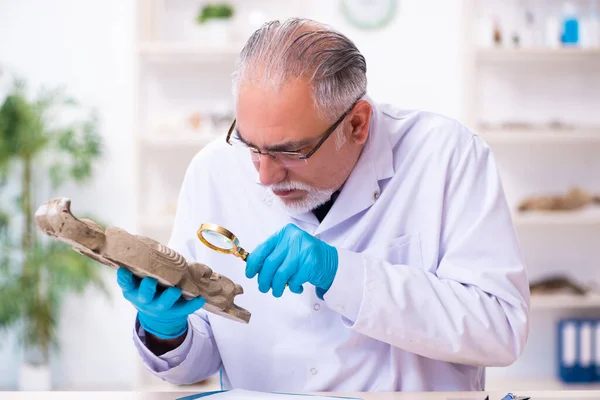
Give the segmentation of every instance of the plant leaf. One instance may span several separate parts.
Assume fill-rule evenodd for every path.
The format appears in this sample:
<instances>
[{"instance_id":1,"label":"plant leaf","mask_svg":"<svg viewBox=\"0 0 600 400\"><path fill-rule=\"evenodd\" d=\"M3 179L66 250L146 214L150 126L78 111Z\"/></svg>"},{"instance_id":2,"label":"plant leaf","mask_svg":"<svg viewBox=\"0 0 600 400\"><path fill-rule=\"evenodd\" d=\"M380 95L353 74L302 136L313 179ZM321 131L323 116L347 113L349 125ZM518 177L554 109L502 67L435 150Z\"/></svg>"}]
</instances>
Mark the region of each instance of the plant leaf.
<instances>
[{"instance_id":1,"label":"plant leaf","mask_svg":"<svg viewBox=\"0 0 600 400\"><path fill-rule=\"evenodd\" d=\"M14 91L5 98L3 103L0 107L0 144L0 162L6 169L6 164L14 158L32 157L40 151L45 145L48 139L45 134L43 125L39 114L35 105L28 101L24 92L24 86L16 80Z\"/></svg>"},{"instance_id":2,"label":"plant leaf","mask_svg":"<svg viewBox=\"0 0 600 400\"><path fill-rule=\"evenodd\" d=\"M22 295L20 282L13 277L9 278L5 277L0 285L0 328L6 328L10 327L22 317L24 308L21 301Z\"/></svg>"},{"instance_id":3,"label":"plant leaf","mask_svg":"<svg viewBox=\"0 0 600 400\"><path fill-rule=\"evenodd\" d=\"M1 239L8 236L8 232L10 220L10 217L8 213L2 210L0 210L0 239Z\"/></svg>"},{"instance_id":4,"label":"plant leaf","mask_svg":"<svg viewBox=\"0 0 600 400\"><path fill-rule=\"evenodd\" d=\"M94 287L109 296L101 275L103 269L97 262L77 253L64 243L51 240L16 240L8 235L14 232L24 235L37 234L36 226L30 226L32 218L24 218L25 200L30 214L29 200L41 196L33 191L39 187L27 179L26 184L18 185L23 190L16 195L17 215L12 216L10 209L0 210L0 329L21 321L22 334L18 336L27 347L39 349L47 361L50 346L57 344L56 337L57 320L64 297L68 293L81 293L89 287ZM95 163L102 155L101 137L99 133L99 119L95 112L83 118L63 122L69 115L65 111L76 111L77 102L65 94L64 88L42 89L34 99L27 97L25 81L21 79L14 79L12 87L7 95L0 103L0 186L6 184L12 176L13 168L26 161L34 169L33 176L48 173L54 189L70 181L81 183L92 176ZM18 222L22 225L8 228L12 222ZM22 176L16 174L15 179L23 180Z\"/></svg>"}]
</instances>

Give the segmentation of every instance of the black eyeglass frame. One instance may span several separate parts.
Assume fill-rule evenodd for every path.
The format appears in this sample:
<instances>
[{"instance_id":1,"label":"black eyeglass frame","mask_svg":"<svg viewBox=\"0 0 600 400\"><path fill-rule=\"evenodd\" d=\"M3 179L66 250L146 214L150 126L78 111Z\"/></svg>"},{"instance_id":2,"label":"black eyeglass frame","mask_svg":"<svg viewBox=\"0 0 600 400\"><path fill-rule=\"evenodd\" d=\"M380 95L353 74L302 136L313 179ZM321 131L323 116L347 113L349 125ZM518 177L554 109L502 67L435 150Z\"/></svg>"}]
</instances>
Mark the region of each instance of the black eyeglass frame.
<instances>
[{"instance_id":1,"label":"black eyeglass frame","mask_svg":"<svg viewBox=\"0 0 600 400\"><path fill-rule=\"evenodd\" d=\"M298 159L302 160L306 160L312 156L332 134L361 99L365 95L360 95L352 104L328 129L314 147L306 154L296 151L281 151L263 152L254 146L246 145L245 146L255 153L261 155L267 155L273 157L277 154L281 154L289 156L298 156ZM232 124L229 129L226 139L227 144L233 146L230 139L236 124L236 119L234 119Z\"/></svg>"}]
</instances>

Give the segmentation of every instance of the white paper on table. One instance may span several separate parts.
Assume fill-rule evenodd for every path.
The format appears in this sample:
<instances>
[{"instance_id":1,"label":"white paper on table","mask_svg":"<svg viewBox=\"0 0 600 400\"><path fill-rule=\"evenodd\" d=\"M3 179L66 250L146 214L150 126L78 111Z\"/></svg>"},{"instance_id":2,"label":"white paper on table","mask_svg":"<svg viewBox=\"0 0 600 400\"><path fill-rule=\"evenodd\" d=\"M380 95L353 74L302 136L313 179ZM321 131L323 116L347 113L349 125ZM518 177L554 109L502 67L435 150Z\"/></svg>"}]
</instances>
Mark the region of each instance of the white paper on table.
<instances>
[{"instance_id":1,"label":"white paper on table","mask_svg":"<svg viewBox=\"0 0 600 400\"><path fill-rule=\"evenodd\" d=\"M478 395L473 395L473 397L464 397L466 396L458 397L446 397L446 400L484 400L485 398L486 397L482 397L479 393Z\"/></svg>"},{"instance_id":2,"label":"white paper on table","mask_svg":"<svg viewBox=\"0 0 600 400\"><path fill-rule=\"evenodd\" d=\"M294 394L286 394L270 393L251 391L239 389L233 389L228 391L218 393L208 396L207 399L230 400L250 400L254 399L279 400L299 400L304 397L308 400L321 400L344 399L350 399L347 397L325 396ZM356 400L361 400L358 398L350 398Z\"/></svg>"}]
</instances>

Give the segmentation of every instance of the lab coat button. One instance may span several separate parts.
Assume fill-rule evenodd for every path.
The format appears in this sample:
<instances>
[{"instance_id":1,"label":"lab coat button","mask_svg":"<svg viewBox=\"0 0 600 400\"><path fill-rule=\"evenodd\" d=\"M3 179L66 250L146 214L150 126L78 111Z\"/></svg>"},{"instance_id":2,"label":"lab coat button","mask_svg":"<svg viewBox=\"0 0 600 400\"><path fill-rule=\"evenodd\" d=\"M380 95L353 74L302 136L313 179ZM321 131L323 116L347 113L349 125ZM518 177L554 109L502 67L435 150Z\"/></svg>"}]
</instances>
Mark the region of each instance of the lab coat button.
<instances>
[{"instance_id":1,"label":"lab coat button","mask_svg":"<svg viewBox=\"0 0 600 400\"><path fill-rule=\"evenodd\" d=\"M311 371L312 375L316 375L318 371L317 370L316 368L312 368Z\"/></svg>"},{"instance_id":2,"label":"lab coat button","mask_svg":"<svg viewBox=\"0 0 600 400\"><path fill-rule=\"evenodd\" d=\"M315 306L313 307L315 311L318 311L320 308L320 304L317 303L313 305Z\"/></svg>"},{"instance_id":3,"label":"lab coat button","mask_svg":"<svg viewBox=\"0 0 600 400\"><path fill-rule=\"evenodd\" d=\"M377 191L373 193L373 199L376 200L378 199L379 195L379 194Z\"/></svg>"}]
</instances>

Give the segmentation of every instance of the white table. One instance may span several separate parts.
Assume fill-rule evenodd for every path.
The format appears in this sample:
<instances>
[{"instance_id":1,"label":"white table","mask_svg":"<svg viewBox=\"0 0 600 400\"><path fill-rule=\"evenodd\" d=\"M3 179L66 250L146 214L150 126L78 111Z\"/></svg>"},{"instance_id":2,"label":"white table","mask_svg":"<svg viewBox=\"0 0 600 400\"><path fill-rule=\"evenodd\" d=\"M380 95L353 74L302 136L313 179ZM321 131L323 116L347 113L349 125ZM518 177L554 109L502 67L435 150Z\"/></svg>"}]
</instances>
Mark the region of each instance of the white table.
<instances>
[{"instance_id":1,"label":"white table","mask_svg":"<svg viewBox=\"0 0 600 400\"><path fill-rule=\"evenodd\" d=\"M49 392L0 392L0 399L5 400L83 400L91 399L96 400L173 400L193 394L197 392L119 392L114 391L98 392L78 392L74 391L66 392L55 391ZM320 395L353 397L368 400L484 400L488 394L490 400L499 400L508 392L422 392L418 393L313 393ZM600 390L569 390L565 391L525 391L514 394L521 396L531 396L531 400L562 399L569 400L600 399ZM298 397L299 400L304 397Z\"/></svg>"}]
</instances>

